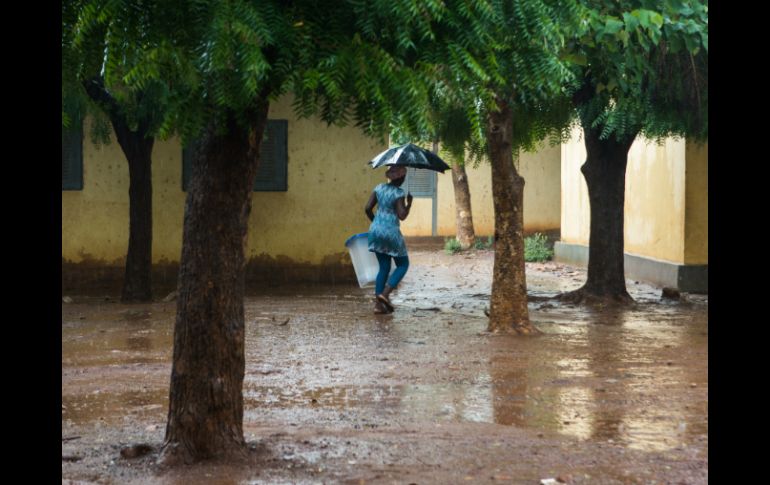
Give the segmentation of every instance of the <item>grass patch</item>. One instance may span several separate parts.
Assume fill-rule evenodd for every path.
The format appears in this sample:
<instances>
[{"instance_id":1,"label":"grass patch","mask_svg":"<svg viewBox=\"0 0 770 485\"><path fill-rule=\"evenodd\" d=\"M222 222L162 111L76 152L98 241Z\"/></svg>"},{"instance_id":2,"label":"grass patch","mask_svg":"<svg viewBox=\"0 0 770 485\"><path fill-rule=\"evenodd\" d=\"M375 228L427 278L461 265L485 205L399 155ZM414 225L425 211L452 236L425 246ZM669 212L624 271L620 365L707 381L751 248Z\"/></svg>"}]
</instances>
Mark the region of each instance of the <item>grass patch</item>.
<instances>
[{"instance_id":1,"label":"grass patch","mask_svg":"<svg viewBox=\"0 0 770 485\"><path fill-rule=\"evenodd\" d=\"M445 241L445 245L444 247L445 251L449 254L455 254L462 251L461 243L455 238L447 238Z\"/></svg>"},{"instance_id":2,"label":"grass patch","mask_svg":"<svg viewBox=\"0 0 770 485\"><path fill-rule=\"evenodd\" d=\"M553 257L553 251L551 248L545 235L541 233L536 233L533 235L525 238L524 243L525 243L524 256L526 262L542 262L551 260Z\"/></svg>"},{"instance_id":3,"label":"grass patch","mask_svg":"<svg viewBox=\"0 0 770 485\"><path fill-rule=\"evenodd\" d=\"M491 235L487 237L486 241L482 238L476 238L473 245L474 249L481 250L490 249L493 245L495 239Z\"/></svg>"}]
</instances>

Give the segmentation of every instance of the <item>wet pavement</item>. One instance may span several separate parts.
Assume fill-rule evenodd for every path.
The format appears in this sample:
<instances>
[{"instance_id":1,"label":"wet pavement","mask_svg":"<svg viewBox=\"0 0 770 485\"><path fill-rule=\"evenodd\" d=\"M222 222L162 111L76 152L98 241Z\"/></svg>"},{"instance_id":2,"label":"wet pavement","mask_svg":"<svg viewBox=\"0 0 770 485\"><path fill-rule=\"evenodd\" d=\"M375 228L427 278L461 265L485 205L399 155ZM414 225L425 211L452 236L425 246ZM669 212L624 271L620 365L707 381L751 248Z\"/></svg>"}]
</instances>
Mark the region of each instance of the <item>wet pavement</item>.
<instances>
[{"instance_id":1,"label":"wet pavement","mask_svg":"<svg viewBox=\"0 0 770 485\"><path fill-rule=\"evenodd\" d=\"M583 269L553 263L527 264L531 319L544 335L527 338L487 334L484 313L491 285L492 252L481 251L451 256L440 252L412 251L410 271L393 297L396 313L374 316L370 290L353 287L280 288L246 298L246 375L244 385L244 434L253 451L248 466L211 463L170 471L156 469L152 455L132 460L120 457L122 447L145 442L157 450L163 440L167 408L175 301L128 306L100 297L70 295L74 303L62 304L62 473L65 480L102 483L477 483L539 483L540 479L560 477L570 483L708 483L708 303L705 295L685 295L681 301L660 300L660 288L628 281L629 292L639 302L629 309L589 309L542 298L579 287L586 275Z\"/></svg>"}]
</instances>

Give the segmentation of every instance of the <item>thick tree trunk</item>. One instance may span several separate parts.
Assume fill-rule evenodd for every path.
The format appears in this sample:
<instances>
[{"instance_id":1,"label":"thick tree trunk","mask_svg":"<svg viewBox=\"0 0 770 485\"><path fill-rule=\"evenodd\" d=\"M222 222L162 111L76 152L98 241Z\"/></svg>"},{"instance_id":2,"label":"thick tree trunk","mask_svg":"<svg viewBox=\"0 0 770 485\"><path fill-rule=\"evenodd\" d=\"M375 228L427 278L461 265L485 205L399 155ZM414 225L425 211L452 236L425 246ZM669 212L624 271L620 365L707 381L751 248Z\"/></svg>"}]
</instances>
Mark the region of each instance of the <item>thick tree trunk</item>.
<instances>
[{"instance_id":1,"label":"thick tree trunk","mask_svg":"<svg viewBox=\"0 0 770 485\"><path fill-rule=\"evenodd\" d=\"M579 289L565 295L565 299L576 302L601 303L629 303L634 302L626 290L624 267L624 214L625 176L628 158L628 152L636 136L631 136L618 140L613 136L601 141L598 130L584 127L584 133L587 158L581 169L587 184L590 206L590 226L588 272L586 284Z\"/></svg>"},{"instance_id":2,"label":"thick tree trunk","mask_svg":"<svg viewBox=\"0 0 770 485\"><path fill-rule=\"evenodd\" d=\"M245 449L242 427L243 413L242 387L245 369L244 316L244 250L253 184L259 163L259 149L267 121L268 103L264 102L250 117L252 121L248 130L241 129L230 116L225 134L217 134L211 125L193 156L192 175L185 208L182 257L180 267L168 420L161 461L167 464L188 463L210 458L243 456Z\"/></svg>"},{"instance_id":3,"label":"thick tree trunk","mask_svg":"<svg viewBox=\"0 0 770 485\"><path fill-rule=\"evenodd\" d=\"M463 249L467 249L472 246L475 240L475 235L472 216L470 192L467 177L464 166L456 163L452 167L452 178L454 191L456 214L456 229L457 239Z\"/></svg>"},{"instance_id":4,"label":"thick tree trunk","mask_svg":"<svg viewBox=\"0 0 770 485\"><path fill-rule=\"evenodd\" d=\"M128 161L130 182L129 193L129 239L121 301L125 303L151 301L152 227L152 160L151 156L155 138L145 136L145 130L131 131L120 120L113 120L113 125L119 143Z\"/></svg>"},{"instance_id":5,"label":"thick tree trunk","mask_svg":"<svg viewBox=\"0 0 770 485\"><path fill-rule=\"evenodd\" d=\"M540 333L530 322L528 313L524 254L523 223L523 199L524 179L517 173L513 164L512 151L512 111L506 102L498 100L499 112L490 113L488 120L489 146L491 164L496 237L492 287L488 330L494 332L508 332L522 334Z\"/></svg>"}]
</instances>

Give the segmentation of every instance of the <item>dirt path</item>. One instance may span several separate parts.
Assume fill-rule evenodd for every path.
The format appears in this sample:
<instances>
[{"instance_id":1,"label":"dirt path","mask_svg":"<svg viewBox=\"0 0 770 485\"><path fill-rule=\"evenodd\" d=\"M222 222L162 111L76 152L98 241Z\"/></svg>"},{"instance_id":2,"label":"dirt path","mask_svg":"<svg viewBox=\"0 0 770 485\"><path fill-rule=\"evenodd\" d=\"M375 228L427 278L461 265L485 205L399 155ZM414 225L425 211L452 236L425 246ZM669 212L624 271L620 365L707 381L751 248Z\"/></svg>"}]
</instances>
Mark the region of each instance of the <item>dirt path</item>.
<instances>
[{"instance_id":1,"label":"dirt path","mask_svg":"<svg viewBox=\"0 0 770 485\"><path fill-rule=\"evenodd\" d=\"M398 310L391 316L372 315L369 288L286 288L246 298L247 341L244 434L254 450L248 465L204 464L173 471L157 470L153 454L131 460L121 457L121 448L143 442L157 450L164 436L175 302L125 306L102 298L72 296L75 302L62 305L62 483L256 484L261 483L539 483L540 479L561 477L574 484L708 483L708 299L690 295L688 301L659 301L660 289L629 282L629 292L641 303L626 311L603 312L539 301L530 304L532 319L545 335L527 339L487 334L483 311L489 295L492 254L485 251L453 256L435 252L412 251L410 270L394 300ZM549 263L527 265L530 295L545 296L577 287L585 276L581 269Z\"/></svg>"}]
</instances>

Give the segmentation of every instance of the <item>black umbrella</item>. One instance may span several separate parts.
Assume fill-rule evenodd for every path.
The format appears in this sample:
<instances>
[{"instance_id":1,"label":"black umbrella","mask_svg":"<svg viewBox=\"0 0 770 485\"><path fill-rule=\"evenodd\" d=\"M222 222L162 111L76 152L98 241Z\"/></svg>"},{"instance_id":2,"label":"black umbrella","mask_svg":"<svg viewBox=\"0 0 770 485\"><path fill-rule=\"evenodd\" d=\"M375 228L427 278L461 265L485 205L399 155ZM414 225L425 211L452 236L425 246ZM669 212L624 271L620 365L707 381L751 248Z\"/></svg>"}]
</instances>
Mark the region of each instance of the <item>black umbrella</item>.
<instances>
[{"instance_id":1,"label":"black umbrella","mask_svg":"<svg viewBox=\"0 0 770 485\"><path fill-rule=\"evenodd\" d=\"M443 173L445 170L450 169L449 165L434 153L410 143L404 145L391 148L381 153L369 162L372 168L376 168L388 165L403 166L415 168L432 170Z\"/></svg>"}]
</instances>

